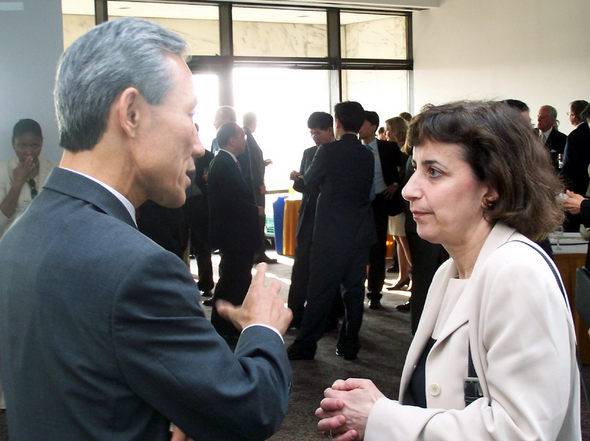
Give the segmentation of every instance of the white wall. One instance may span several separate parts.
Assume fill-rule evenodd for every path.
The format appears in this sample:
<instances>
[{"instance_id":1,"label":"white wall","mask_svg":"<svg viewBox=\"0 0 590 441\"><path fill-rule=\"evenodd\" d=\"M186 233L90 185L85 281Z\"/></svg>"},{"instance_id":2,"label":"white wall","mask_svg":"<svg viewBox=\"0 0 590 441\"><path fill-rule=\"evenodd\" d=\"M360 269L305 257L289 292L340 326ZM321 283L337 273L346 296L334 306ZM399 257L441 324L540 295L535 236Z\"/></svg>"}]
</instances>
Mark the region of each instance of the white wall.
<instances>
[{"instance_id":1,"label":"white wall","mask_svg":"<svg viewBox=\"0 0 590 441\"><path fill-rule=\"evenodd\" d=\"M557 107L561 131L568 133L572 130L567 114L569 102L578 99L590 100L590 43L588 29L590 13L590 0L441 0L440 8L413 13L414 52L414 113L423 105L430 102L437 104L458 99L495 99L516 98L525 101L531 109L531 116L535 125L538 108L545 103Z\"/></svg>"},{"instance_id":2,"label":"white wall","mask_svg":"<svg viewBox=\"0 0 590 441\"><path fill-rule=\"evenodd\" d=\"M57 126L53 104L52 92L58 58L63 50L61 4L61 0L26 0L15 2L0 1L0 160L7 160L14 155L11 144L12 128L20 118L33 118L41 124L44 135L44 143L42 155L56 161L62 156L58 143ZM10 10L15 6L18 10Z\"/></svg>"}]
</instances>

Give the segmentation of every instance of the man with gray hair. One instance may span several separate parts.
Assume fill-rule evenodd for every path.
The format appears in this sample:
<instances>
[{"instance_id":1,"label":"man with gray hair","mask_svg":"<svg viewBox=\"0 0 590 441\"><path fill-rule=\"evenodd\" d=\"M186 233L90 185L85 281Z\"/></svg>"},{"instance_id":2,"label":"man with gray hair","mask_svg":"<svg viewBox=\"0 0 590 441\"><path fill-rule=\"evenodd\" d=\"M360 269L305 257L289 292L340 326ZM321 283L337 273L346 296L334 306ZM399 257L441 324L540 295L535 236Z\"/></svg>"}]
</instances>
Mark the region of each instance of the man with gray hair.
<instances>
[{"instance_id":1,"label":"man with gray hair","mask_svg":"<svg viewBox=\"0 0 590 441\"><path fill-rule=\"evenodd\" d=\"M558 130L557 111L553 106L547 105L543 105L539 110L537 118L537 129L539 138L549 151L553 165L556 170L559 170L559 157L563 154L567 138L567 136Z\"/></svg>"},{"instance_id":2,"label":"man with gray hair","mask_svg":"<svg viewBox=\"0 0 590 441\"><path fill-rule=\"evenodd\" d=\"M54 92L61 144L65 149L60 167L53 170L44 188L0 243L0 363L9 411L7 415L11 440L168 440L170 421L196 440L265 440L277 430L286 412L291 373L282 338L292 316L278 295L278 282L264 287L264 265L260 266L241 308L219 301L217 311L242 331L234 354L219 337L199 306L199 290L183 262L137 231L134 210L148 199L168 208L184 204L186 187L191 183L186 173L195 169L192 156L203 153L192 119L196 101L192 87L192 76L182 56L185 40L156 24L136 18L122 18L95 27L72 44L61 58ZM178 432L174 440L185 437Z\"/></svg>"},{"instance_id":3,"label":"man with gray hair","mask_svg":"<svg viewBox=\"0 0 590 441\"><path fill-rule=\"evenodd\" d=\"M219 130L221 126L227 123L235 123L237 120L235 111L233 107L225 105L226 106L220 106L216 111L213 124L216 130ZM211 148L211 152L215 154L219 149L217 138L215 137L212 142Z\"/></svg>"}]
</instances>

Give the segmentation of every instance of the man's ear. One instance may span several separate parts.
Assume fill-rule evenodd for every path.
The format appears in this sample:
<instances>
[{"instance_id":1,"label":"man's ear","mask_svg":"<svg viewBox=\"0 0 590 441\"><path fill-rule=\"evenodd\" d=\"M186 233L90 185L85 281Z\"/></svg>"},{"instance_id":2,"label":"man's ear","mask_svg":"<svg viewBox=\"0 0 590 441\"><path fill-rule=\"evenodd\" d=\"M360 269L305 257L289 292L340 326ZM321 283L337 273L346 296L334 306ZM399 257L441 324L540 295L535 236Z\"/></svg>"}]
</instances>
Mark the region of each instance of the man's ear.
<instances>
[{"instance_id":1,"label":"man's ear","mask_svg":"<svg viewBox=\"0 0 590 441\"><path fill-rule=\"evenodd\" d=\"M133 87L129 87L122 91L116 105L118 120L122 130L130 137L135 137L138 129L140 120L143 115L145 101L137 89Z\"/></svg>"}]
</instances>

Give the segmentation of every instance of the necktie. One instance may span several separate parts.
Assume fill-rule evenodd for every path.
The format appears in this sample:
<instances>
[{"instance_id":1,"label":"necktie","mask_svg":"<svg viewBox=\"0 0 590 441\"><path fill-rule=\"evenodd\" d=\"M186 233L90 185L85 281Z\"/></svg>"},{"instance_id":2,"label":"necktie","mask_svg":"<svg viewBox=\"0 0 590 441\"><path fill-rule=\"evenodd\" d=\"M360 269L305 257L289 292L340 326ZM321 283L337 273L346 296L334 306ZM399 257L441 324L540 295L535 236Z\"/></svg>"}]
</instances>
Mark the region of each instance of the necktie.
<instances>
[{"instance_id":1,"label":"necktie","mask_svg":"<svg viewBox=\"0 0 590 441\"><path fill-rule=\"evenodd\" d=\"M38 193L34 179L33 180L32 178L28 180L27 183L29 186L30 187L31 199L35 198Z\"/></svg>"}]
</instances>

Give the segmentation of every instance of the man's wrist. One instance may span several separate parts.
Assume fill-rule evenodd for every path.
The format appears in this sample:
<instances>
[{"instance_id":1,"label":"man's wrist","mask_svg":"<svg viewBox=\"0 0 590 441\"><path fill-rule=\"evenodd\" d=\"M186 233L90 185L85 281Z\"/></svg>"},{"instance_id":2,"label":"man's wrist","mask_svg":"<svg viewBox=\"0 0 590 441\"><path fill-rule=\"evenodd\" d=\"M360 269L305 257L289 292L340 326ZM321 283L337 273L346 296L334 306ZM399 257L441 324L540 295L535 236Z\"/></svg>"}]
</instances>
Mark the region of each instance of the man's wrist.
<instances>
[{"instance_id":1,"label":"man's wrist","mask_svg":"<svg viewBox=\"0 0 590 441\"><path fill-rule=\"evenodd\" d=\"M280 337L284 344L284 340L283 337L279 331L274 327L269 325L258 323L253 323L243 328L241 332L243 333L244 332L248 329L255 326L259 326L264 327L274 332Z\"/></svg>"}]
</instances>

